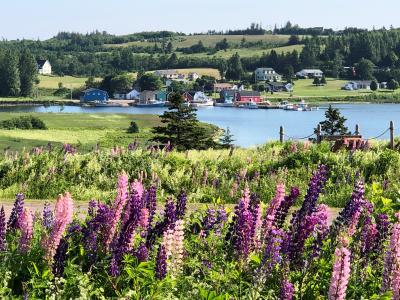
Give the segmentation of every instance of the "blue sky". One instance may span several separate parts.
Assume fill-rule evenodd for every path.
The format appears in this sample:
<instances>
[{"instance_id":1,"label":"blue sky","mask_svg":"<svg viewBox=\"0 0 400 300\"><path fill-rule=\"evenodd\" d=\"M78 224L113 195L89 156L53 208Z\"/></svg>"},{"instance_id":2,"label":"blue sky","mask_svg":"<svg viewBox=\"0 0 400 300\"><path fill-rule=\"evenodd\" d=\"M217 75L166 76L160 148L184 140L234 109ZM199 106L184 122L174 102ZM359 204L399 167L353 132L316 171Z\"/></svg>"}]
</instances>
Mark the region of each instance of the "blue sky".
<instances>
[{"instance_id":1,"label":"blue sky","mask_svg":"<svg viewBox=\"0 0 400 300\"><path fill-rule=\"evenodd\" d=\"M26 0L7 0L1 5L0 18L0 38L12 39L21 38L45 39L54 35L60 31L73 31L86 33L96 29L103 30L116 34L124 34L142 31L159 30L164 29L189 33L206 31L210 29L222 30L247 27L251 22L262 22L263 26L283 25L287 20L305 26L322 26L337 29L352 26L369 28L387 26L400 27L400 19L398 15L400 8L400 0L385 0L381 1L371 0L267 0L150 0Z\"/></svg>"}]
</instances>

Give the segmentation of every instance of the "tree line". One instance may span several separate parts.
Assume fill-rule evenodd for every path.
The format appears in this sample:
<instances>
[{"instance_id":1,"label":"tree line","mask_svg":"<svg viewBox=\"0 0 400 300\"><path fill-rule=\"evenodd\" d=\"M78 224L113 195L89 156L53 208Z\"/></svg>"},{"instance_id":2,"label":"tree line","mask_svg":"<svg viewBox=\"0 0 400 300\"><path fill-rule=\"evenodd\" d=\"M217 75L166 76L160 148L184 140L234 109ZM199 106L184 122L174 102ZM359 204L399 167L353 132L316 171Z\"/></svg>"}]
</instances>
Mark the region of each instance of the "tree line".
<instances>
[{"instance_id":1,"label":"tree line","mask_svg":"<svg viewBox=\"0 0 400 300\"><path fill-rule=\"evenodd\" d=\"M27 48L19 51L9 49L5 51L0 51L0 96L6 96L4 97L14 96L14 97L18 96L27 97L32 95L34 91L34 86L38 83L37 68L37 64L35 58Z\"/></svg>"}]
</instances>

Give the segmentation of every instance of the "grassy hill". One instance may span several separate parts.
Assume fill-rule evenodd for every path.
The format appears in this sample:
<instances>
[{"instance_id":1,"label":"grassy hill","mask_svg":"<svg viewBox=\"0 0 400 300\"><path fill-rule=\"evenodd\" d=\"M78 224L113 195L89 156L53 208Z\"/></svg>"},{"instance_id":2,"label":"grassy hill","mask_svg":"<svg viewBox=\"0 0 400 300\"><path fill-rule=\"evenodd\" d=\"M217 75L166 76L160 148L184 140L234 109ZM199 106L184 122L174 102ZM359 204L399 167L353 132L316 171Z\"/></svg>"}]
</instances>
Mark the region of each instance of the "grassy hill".
<instances>
[{"instance_id":1,"label":"grassy hill","mask_svg":"<svg viewBox=\"0 0 400 300\"><path fill-rule=\"evenodd\" d=\"M85 85L86 77L61 76L49 76L39 75L39 81L40 79L39 88L48 89L58 89L58 84L61 82L65 88L78 88Z\"/></svg>"}]
</instances>

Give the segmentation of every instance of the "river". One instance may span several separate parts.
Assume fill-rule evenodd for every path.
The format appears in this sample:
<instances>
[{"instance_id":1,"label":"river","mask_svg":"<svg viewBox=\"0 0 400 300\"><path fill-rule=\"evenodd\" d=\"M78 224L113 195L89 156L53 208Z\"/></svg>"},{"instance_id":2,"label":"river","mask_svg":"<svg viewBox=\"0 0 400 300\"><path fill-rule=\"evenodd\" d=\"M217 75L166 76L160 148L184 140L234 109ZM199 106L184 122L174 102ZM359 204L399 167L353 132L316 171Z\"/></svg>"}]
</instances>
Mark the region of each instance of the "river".
<instances>
[{"instance_id":1,"label":"river","mask_svg":"<svg viewBox=\"0 0 400 300\"><path fill-rule=\"evenodd\" d=\"M261 109L255 110L218 107L198 108L198 117L201 121L213 124L225 129L229 127L235 139L235 144L239 146L246 147L259 145L265 143L266 141L279 139L279 127L284 126L285 132L288 136L297 137L304 137L312 134L318 122L324 119L324 115L327 105L323 105L318 111L301 112L278 110L265 110ZM396 129L396 124L400 124L400 104L336 104L332 106L339 108L341 112L348 120L346 123L349 129L353 131L356 124L359 124L361 134L366 138L375 137L379 135L389 127L389 121L394 121L395 125L395 134L399 133L400 131ZM69 106L8 106L4 107L0 107L0 112L13 112L70 113L116 113L139 114L162 114L164 108L113 107L91 107ZM380 139L389 139L389 133L386 133Z\"/></svg>"}]
</instances>

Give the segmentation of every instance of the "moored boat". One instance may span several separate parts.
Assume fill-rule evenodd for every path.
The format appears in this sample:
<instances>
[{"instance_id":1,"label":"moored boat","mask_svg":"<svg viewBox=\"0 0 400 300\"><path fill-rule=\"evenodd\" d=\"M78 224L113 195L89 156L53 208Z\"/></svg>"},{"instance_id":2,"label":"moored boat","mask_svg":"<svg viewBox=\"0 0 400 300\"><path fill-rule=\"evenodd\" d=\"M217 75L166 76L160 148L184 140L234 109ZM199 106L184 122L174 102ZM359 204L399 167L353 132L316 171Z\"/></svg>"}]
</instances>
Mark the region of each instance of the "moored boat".
<instances>
[{"instance_id":1,"label":"moored boat","mask_svg":"<svg viewBox=\"0 0 400 300\"><path fill-rule=\"evenodd\" d=\"M136 103L136 106L141 107L163 107L165 106L165 102L164 101L150 100L149 101L141 103L141 102Z\"/></svg>"}]
</instances>

